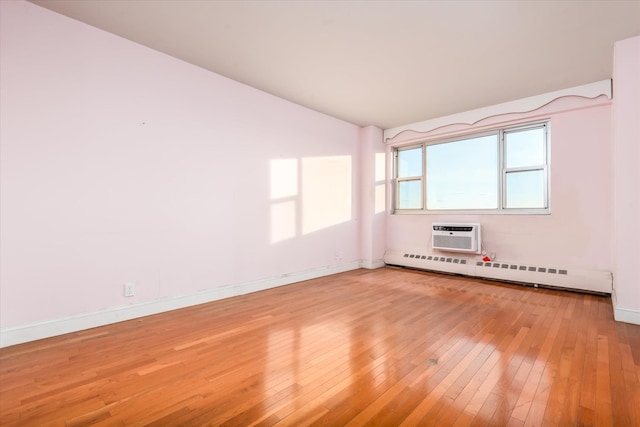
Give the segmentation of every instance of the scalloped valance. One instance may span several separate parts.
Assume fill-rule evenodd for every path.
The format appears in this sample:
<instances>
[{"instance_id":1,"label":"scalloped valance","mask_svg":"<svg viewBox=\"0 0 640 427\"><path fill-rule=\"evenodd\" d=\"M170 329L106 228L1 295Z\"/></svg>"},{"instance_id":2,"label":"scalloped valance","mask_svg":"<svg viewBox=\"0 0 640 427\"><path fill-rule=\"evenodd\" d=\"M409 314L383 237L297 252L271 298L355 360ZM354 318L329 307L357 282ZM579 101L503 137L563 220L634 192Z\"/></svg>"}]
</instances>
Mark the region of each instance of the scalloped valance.
<instances>
[{"instance_id":1,"label":"scalloped valance","mask_svg":"<svg viewBox=\"0 0 640 427\"><path fill-rule=\"evenodd\" d=\"M586 101L604 97L610 101L612 94L612 82L610 79L530 97L447 116L384 130L384 140L386 145L394 145L406 143L429 137L432 132L449 126L468 127L476 125L485 120L503 115L507 121L513 115L520 115L541 110L558 100L566 98L576 98L583 101L577 103L559 103L557 108L550 109L552 113L569 109L578 108ZM544 113L550 113L549 109L545 109Z\"/></svg>"}]
</instances>

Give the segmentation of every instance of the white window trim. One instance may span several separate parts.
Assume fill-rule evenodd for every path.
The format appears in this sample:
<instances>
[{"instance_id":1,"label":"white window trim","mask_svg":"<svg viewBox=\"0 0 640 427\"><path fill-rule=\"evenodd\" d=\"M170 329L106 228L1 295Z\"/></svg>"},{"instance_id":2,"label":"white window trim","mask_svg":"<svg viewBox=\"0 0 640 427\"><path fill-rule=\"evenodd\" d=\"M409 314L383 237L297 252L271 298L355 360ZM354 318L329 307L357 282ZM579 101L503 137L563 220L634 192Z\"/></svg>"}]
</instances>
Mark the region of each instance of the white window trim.
<instances>
[{"instance_id":1,"label":"white window trim","mask_svg":"<svg viewBox=\"0 0 640 427\"><path fill-rule=\"evenodd\" d=\"M549 215L551 211L551 172L550 139L551 129L550 118L533 122L495 128L487 131L465 133L443 139L429 140L393 148L392 206L391 214L404 215L533 215ZM490 135L498 135L498 166L498 209L481 209L427 210L426 153L426 146L449 143L469 138L478 138ZM545 152L546 164L514 168L507 168L505 164L505 133L544 126L545 132ZM506 176L508 172L525 171L533 171L542 170L546 172L544 176L545 182L543 189L547 206L543 208L506 208L506 193L505 188ZM397 178L398 157L397 152L417 148L422 146L422 176ZM400 182L418 179L422 182L422 209L399 209L397 195Z\"/></svg>"}]
</instances>

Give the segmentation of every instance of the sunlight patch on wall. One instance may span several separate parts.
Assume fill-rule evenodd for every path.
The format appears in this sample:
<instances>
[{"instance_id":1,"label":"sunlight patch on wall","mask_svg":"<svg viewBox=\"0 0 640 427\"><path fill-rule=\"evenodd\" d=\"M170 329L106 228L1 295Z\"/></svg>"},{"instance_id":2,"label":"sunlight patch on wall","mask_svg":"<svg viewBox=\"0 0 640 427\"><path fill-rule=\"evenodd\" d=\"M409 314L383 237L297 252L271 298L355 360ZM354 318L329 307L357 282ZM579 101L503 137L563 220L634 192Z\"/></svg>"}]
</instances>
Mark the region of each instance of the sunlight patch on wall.
<instances>
[{"instance_id":1,"label":"sunlight patch on wall","mask_svg":"<svg viewBox=\"0 0 640 427\"><path fill-rule=\"evenodd\" d=\"M351 156L334 156L330 157L302 158L302 233L306 234L351 220L352 208L351 203L352 173Z\"/></svg>"},{"instance_id":2,"label":"sunlight patch on wall","mask_svg":"<svg viewBox=\"0 0 640 427\"><path fill-rule=\"evenodd\" d=\"M272 202L270 211L271 217L271 244L295 237L297 233L297 217L296 219L298 188L298 159L271 159L270 170L271 198Z\"/></svg>"},{"instance_id":3,"label":"sunlight patch on wall","mask_svg":"<svg viewBox=\"0 0 640 427\"><path fill-rule=\"evenodd\" d=\"M271 243L276 243L296 236L296 205L295 201L291 200L271 204Z\"/></svg>"},{"instance_id":4,"label":"sunlight patch on wall","mask_svg":"<svg viewBox=\"0 0 640 427\"><path fill-rule=\"evenodd\" d=\"M379 184L375 186L374 213L379 213L385 211L386 203L385 197L386 193L386 184Z\"/></svg>"},{"instance_id":5,"label":"sunlight patch on wall","mask_svg":"<svg viewBox=\"0 0 640 427\"><path fill-rule=\"evenodd\" d=\"M375 181L374 204L374 212L375 214L383 212L386 210L386 166L386 155L383 151L382 153L375 153L374 168Z\"/></svg>"},{"instance_id":6,"label":"sunlight patch on wall","mask_svg":"<svg viewBox=\"0 0 640 427\"><path fill-rule=\"evenodd\" d=\"M385 180L385 169L386 155L383 151L382 153L375 153L375 181L377 182Z\"/></svg>"},{"instance_id":7,"label":"sunlight patch on wall","mask_svg":"<svg viewBox=\"0 0 640 427\"><path fill-rule=\"evenodd\" d=\"M298 159L275 159L271 161L270 175L271 181L271 200L295 196L298 194Z\"/></svg>"}]
</instances>

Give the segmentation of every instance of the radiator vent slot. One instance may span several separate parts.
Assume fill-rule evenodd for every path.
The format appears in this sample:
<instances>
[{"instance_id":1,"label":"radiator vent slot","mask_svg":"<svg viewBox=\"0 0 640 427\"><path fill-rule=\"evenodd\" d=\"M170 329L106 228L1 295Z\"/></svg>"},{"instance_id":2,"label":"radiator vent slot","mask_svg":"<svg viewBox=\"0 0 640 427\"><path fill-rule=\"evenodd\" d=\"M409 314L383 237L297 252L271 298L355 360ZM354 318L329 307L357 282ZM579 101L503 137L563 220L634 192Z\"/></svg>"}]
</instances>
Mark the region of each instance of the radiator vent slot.
<instances>
[{"instance_id":1,"label":"radiator vent slot","mask_svg":"<svg viewBox=\"0 0 640 427\"><path fill-rule=\"evenodd\" d=\"M481 266L487 267L500 268L504 269L522 271L557 274L569 274L567 270L559 270L555 268L538 267L534 266L519 265L517 264L495 263L478 261L475 266L483 267Z\"/></svg>"},{"instance_id":2,"label":"radiator vent slot","mask_svg":"<svg viewBox=\"0 0 640 427\"><path fill-rule=\"evenodd\" d=\"M444 257L420 255L418 254L412 254L406 253L402 256L405 258L422 259L427 261L431 261L444 262L456 264L467 264L467 259L462 258L453 258L449 257L449 258Z\"/></svg>"},{"instance_id":3,"label":"radiator vent slot","mask_svg":"<svg viewBox=\"0 0 640 427\"><path fill-rule=\"evenodd\" d=\"M569 274L568 270L559 270L555 268L540 267L523 265L493 262L475 261L475 266L480 267L501 268L499 269L522 271L567 275ZM427 256L427 260L443 261L455 263L466 264L468 259L450 258ZM404 257L425 259L425 255L416 255L405 253Z\"/></svg>"}]
</instances>

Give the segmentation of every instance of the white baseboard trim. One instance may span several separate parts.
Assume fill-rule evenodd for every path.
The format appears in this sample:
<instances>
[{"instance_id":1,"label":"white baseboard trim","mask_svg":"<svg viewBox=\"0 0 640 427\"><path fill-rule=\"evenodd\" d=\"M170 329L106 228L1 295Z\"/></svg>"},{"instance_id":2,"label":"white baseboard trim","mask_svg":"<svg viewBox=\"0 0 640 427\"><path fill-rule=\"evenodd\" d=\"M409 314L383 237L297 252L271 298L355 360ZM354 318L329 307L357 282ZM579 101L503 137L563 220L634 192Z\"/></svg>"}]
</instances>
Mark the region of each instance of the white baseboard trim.
<instances>
[{"instance_id":1,"label":"white baseboard trim","mask_svg":"<svg viewBox=\"0 0 640 427\"><path fill-rule=\"evenodd\" d=\"M362 261L357 261L340 265L323 267L234 285L219 287L193 294L173 297L131 305L116 307L96 312L74 315L58 319L13 327L0 329L0 348L79 331L155 314L245 294L348 271L360 268L365 268Z\"/></svg>"},{"instance_id":2,"label":"white baseboard trim","mask_svg":"<svg viewBox=\"0 0 640 427\"><path fill-rule=\"evenodd\" d=\"M640 310L631 309L620 307L618 306L616 293L614 288L611 295L612 302L613 308L614 319L619 322L621 322L633 324L640 325Z\"/></svg>"},{"instance_id":3,"label":"white baseboard trim","mask_svg":"<svg viewBox=\"0 0 640 427\"><path fill-rule=\"evenodd\" d=\"M361 268L370 269L375 269L383 267L386 265L383 259L378 259L376 260L363 260L361 263Z\"/></svg>"},{"instance_id":4,"label":"white baseboard trim","mask_svg":"<svg viewBox=\"0 0 640 427\"><path fill-rule=\"evenodd\" d=\"M614 317L616 321L638 325L640 325L640 310L636 310L618 307L614 306Z\"/></svg>"}]
</instances>

